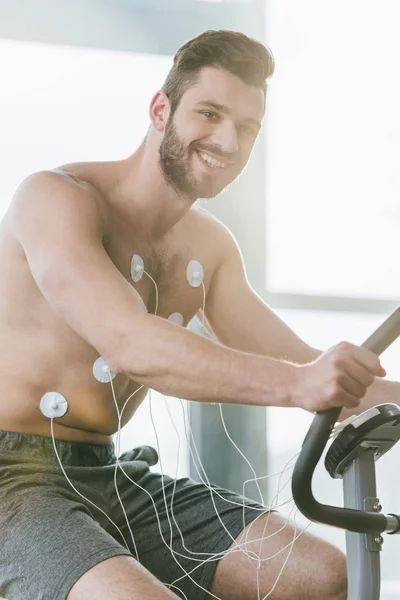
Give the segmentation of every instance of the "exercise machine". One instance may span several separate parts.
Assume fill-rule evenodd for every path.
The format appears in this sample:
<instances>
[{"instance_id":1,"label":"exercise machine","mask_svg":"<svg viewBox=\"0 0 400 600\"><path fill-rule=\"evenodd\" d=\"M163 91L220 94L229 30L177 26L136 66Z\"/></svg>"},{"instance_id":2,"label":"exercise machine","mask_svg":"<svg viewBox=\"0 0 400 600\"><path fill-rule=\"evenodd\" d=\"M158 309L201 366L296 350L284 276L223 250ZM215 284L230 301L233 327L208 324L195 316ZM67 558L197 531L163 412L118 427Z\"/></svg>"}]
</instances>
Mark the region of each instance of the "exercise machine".
<instances>
[{"instance_id":1,"label":"exercise machine","mask_svg":"<svg viewBox=\"0 0 400 600\"><path fill-rule=\"evenodd\" d=\"M377 496L375 462L396 444L400 437L400 407L396 404L381 404L341 423L338 428L339 432L335 437L325 457L325 468L333 478L343 478L343 490L344 508L319 503L313 496L311 484L314 471L329 440L342 408L335 408L316 413L305 439L293 472L292 491L295 503L305 517L315 522L345 529L348 579L348 600L379 600L381 584L380 559L384 533L391 535L400 533L400 514L381 514L382 506ZM400 305L362 345L379 355L400 336Z\"/></svg>"}]
</instances>

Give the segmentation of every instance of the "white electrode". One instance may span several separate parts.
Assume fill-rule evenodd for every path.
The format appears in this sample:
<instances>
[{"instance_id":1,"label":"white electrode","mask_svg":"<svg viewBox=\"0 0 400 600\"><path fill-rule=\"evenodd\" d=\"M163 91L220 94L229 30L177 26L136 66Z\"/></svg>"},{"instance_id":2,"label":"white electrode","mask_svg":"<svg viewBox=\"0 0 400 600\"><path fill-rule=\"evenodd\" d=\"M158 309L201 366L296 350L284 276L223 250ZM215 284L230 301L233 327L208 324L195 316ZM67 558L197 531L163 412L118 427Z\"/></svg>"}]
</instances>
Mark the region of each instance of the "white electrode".
<instances>
[{"instance_id":1,"label":"white electrode","mask_svg":"<svg viewBox=\"0 0 400 600\"><path fill-rule=\"evenodd\" d=\"M108 383L115 378L116 374L112 372L110 368L106 362L102 357L99 357L93 365L93 374L97 381L101 383Z\"/></svg>"},{"instance_id":2,"label":"white electrode","mask_svg":"<svg viewBox=\"0 0 400 600\"><path fill-rule=\"evenodd\" d=\"M202 284L204 277L204 271L202 266L199 262L195 260L191 260L188 264L186 274L187 280L189 284L193 287L198 287Z\"/></svg>"},{"instance_id":3,"label":"white electrode","mask_svg":"<svg viewBox=\"0 0 400 600\"><path fill-rule=\"evenodd\" d=\"M139 255L135 254L132 256L131 263L131 267L130 271L132 280L136 283L137 282L141 280L144 272L144 261Z\"/></svg>"},{"instance_id":4,"label":"white electrode","mask_svg":"<svg viewBox=\"0 0 400 600\"><path fill-rule=\"evenodd\" d=\"M40 410L46 417L51 418L55 418L63 416L67 411L68 407L68 403L66 399L62 394L55 392L48 392L41 398L40 403Z\"/></svg>"},{"instance_id":5,"label":"white electrode","mask_svg":"<svg viewBox=\"0 0 400 600\"><path fill-rule=\"evenodd\" d=\"M182 314L178 312L173 312L175 313L170 314L167 320L178 325L182 326L184 322L184 318Z\"/></svg>"}]
</instances>

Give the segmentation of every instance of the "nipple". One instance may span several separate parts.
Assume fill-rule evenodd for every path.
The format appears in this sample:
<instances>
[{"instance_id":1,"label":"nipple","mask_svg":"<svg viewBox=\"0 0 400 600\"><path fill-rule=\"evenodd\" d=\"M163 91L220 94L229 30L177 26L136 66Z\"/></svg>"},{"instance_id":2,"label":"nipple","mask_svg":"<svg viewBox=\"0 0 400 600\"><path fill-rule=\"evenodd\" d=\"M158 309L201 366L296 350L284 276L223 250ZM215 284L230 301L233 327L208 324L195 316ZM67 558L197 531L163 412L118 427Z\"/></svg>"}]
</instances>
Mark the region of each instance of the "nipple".
<instances>
[{"instance_id":1,"label":"nipple","mask_svg":"<svg viewBox=\"0 0 400 600\"><path fill-rule=\"evenodd\" d=\"M68 407L68 403L66 399L62 394L55 392L48 392L41 398L40 403L40 410L46 417L51 418L55 418L63 416L67 411Z\"/></svg>"},{"instance_id":2,"label":"nipple","mask_svg":"<svg viewBox=\"0 0 400 600\"><path fill-rule=\"evenodd\" d=\"M141 280L144 272L144 261L139 255L135 254L132 257L131 262L131 266L130 270L132 281L137 282Z\"/></svg>"},{"instance_id":3,"label":"nipple","mask_svg":"<svg viewBox=\"0 0 400 600\"><path fill-rule=\"evenodd\" d=\"M184 318L182 314L178 312L173 312L175 313L170 314L167 320L178 325L182 326L184 322Z\"/></svg>"},{"instance_id":4,"label":"nipple","mask_svg":"<svg viewBox=\"0 0 400 600\"><path fill-rule=\"evenodd\" d=\"M116 375L110 368L102 357L99 357L93 365L93 374L96 380L102 383L108 383L114 379Z\"/></svg>"},{"instance_id":5,"label":"nipple","mask_svg":"<svg viewBox=\"0 0 400 600\"><path fill-rule=\"evenodd\" d=\"M204 277L204 271L202 266L199 262L195 260L191 260L188 264L186 274L187 280L189 284L193 287L198 287L202 284Z\"/></svg>"}]
</instances>

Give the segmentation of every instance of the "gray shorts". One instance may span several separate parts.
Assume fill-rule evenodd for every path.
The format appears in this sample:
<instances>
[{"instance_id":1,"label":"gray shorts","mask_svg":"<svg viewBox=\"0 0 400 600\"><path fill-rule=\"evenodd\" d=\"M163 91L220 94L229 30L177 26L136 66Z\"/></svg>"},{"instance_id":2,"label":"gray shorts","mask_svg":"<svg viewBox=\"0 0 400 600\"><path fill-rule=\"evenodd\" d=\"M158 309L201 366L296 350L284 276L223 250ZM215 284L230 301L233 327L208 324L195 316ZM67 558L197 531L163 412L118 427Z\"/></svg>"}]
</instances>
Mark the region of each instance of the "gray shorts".
<instances>
[{"instance_id":1,"label":"gray shorts","mask_svg":"<svg viewBox=\"0 0 400 600\"><path fill-rule=\"evenodd\" d=\"M90 568L104 560L117 555L133 555L164 584L170 584L192 570L191 577L206 590L210 587L217 561L198 562L208 557L200 553L219 553L227 550L246 524L266 510L261 505L230 492L214 487L225 498L246 505L245 509L225 501L213 494L215 505L228 533L217 518L209 488L187 478L175 480L163 475L167 509L165 503L161 475L152 472L148 466L157 463L157 453L150 447L136 448L120 455L121 465L134 484L118 468L117 485L133 536L135 547L114 486L115 460L114 445L100 445L56 440L56 445L63 468L77 491L73 489L63 473L56 456L51 438L16 432L0 431L0 595L8 600L65 600L73 584ZM201 600L207 593L185 576L171 589L178 595L189 600ZM161 529L166 545L162 542L152 498L158 511ZM171 547L171 535L176 561L167 545ZM104 514L77 492L101 508ZM175 521L179 526L184 542L177 529Z\"/></svg>"}]
</instances>

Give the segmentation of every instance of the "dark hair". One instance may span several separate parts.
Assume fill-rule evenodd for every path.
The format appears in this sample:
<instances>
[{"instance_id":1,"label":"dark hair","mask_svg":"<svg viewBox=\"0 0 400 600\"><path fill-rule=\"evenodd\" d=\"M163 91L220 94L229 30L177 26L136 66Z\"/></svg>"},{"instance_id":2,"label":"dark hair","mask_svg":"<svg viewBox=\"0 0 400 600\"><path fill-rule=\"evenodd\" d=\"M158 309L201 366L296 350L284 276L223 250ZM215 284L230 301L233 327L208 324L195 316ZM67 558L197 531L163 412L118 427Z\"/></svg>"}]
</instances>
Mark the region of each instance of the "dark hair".
<instances>
[{"instance_id":1,"label":"dark hair","mask_svg":"<svg viewBox=\"0 0 400 600\"><path fill-rule=\"evenodd\" d=\"M275 62L273 55L269 48L258 41L240 32L228 30L209 30L188 41L178 49L174 57L173 65L162 88L168 97L171 105L171 116L175 112L183 95L190 87L196 83L200 71L203 67L212 66L223 69L237 76L245 83L263 89L265 94L267 89L267 79L273 75Z\"/></svg>"}]
</instances>

